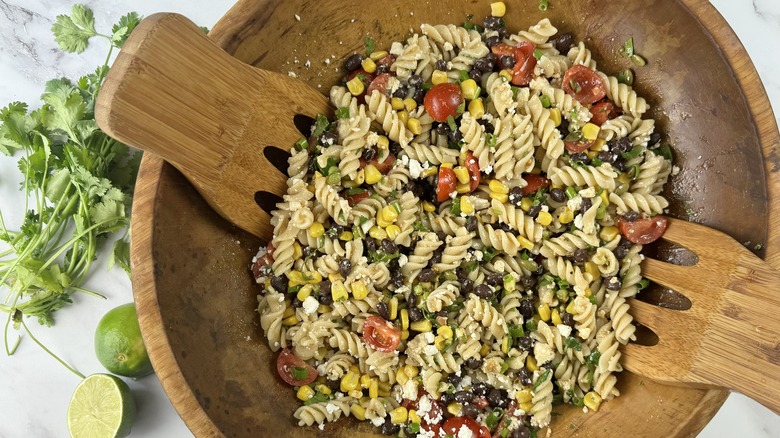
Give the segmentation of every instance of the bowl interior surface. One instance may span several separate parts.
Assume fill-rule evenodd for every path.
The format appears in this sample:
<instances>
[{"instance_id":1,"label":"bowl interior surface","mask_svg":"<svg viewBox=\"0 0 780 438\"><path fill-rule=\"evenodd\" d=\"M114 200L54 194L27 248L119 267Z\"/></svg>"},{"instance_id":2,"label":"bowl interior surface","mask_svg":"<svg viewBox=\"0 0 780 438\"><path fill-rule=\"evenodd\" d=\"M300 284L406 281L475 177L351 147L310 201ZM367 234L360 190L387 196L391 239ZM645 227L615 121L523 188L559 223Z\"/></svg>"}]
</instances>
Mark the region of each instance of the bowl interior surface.
<instances>
[{"instance_id":1,"label":"bowl interior surface","mask_svg":"<svg viewBox=\"0 0 780 438\"><path fill-rule=\"evenodd\" d=\"M286 436L339 436L373 434L376 428L348 419L320 430L297 427L291 414L299 404L290 388L277 377L274 354L268 348L255 311L257 288L246 268L261 242L227 223L215 214L177 170L155 157L146 156L142 168L136 197L146 199L135 216L133 257L136 292L142 328L159 376L182 417L196 434L257 437L282 432ZM571 32L590 47L601 70L611 74L630 67L636 72L636 90L650 102L657 129L673 147L680 174L672 178L666 194L671 201L671 216L694 220L724 231L742 242L766 243L768 230L768 194L761 145L746 99L726 59L709 32L689 10L690 4L713 8L701 1L647 0L613 0L606 9L602 1L557 2L545 13L539 12L536 1L508 2L507 23L513 33L548 17L561 32ZM363 50L363 37L370 34L382 49L418 30L420 23L462 23L469 13L479 22L489 11L489 1L465 2L456 0L383 2L372 5L331 0L309 1L268 1L240 2L212 32L212 37L231 54L252 65L285 73L291 71L325 92L342 76L341 63L350 52ZM558 407L553 420L553 436L653 436L678 437L694 435L706 424L726 397L724 391L668 387L626 372L619 376L620 397L603 405L597 414L583 415L578 408ZM632 36L638 52L648 60L648 66L637 69L617 51Z\"/></svg>"}]
</instances>

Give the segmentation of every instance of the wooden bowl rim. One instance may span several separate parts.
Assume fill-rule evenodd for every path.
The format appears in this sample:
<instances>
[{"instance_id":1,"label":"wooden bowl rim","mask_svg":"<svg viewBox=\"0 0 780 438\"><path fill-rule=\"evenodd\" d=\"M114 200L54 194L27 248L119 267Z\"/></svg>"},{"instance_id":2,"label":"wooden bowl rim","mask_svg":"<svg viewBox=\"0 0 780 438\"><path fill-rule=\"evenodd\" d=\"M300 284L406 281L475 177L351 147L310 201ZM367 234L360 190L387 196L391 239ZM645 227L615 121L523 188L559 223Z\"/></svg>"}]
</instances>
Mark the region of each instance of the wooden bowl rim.
<instances>
[{"instance_id":1,"label":"wooden bowl rim","mask_svg":"<svg viewBox=\"0 0 780 438\"><path fill-rule=\"evenodd\" d=\"M153 236L157 194L160 189L160 178L165 161L148 153L143 158L138 176L133 207L131 258L133 270L133 290L143 337L151 359L164 390L187 427L197 436L224 436L199 403L179 368L165 330L157 298L157 288L153 264L144 262L152 259L154 245ZM773 111L760 78L744 47L733 30L712 4L705 0L679 0L710 34L725 57L743 92L757 132L764 159L768 199L774 199L780 191L780 152L780 137ZM216 24L208 35L229 53L237 34L263 5L263 1L239 0ZM710 389L700 404L691 411L687 421L680 424L678 436L693 436L703 429L723 404L729 393L721 389ZM776 269L780 269L780 228L777 224L780 213L780 203L769 202L767 240L765 244L765 260Z\"/></svg>"}]
</instances>

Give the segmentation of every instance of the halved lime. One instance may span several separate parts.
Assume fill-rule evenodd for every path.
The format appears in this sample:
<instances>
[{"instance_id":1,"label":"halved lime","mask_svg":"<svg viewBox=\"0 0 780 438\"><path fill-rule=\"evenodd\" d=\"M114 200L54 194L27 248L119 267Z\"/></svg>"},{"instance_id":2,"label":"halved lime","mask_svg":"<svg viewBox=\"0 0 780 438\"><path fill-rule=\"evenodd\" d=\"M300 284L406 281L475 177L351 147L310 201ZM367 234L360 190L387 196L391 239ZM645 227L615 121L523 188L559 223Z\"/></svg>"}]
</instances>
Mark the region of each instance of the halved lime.
<instances>
[{"instance_id":1,"label":"halved lime","mask_svg":"<svg viewBox=\"0 0 780 438\"><path fill-rule=\"evenodd\" d=\"M129 435L136 412L136 405L129 387L125 382L114 376L106 374L94 374L85 378L77 387L72 397L67 413L67 423L72 438L95 438L124 437Z\"/></svg>"}]
</instances>

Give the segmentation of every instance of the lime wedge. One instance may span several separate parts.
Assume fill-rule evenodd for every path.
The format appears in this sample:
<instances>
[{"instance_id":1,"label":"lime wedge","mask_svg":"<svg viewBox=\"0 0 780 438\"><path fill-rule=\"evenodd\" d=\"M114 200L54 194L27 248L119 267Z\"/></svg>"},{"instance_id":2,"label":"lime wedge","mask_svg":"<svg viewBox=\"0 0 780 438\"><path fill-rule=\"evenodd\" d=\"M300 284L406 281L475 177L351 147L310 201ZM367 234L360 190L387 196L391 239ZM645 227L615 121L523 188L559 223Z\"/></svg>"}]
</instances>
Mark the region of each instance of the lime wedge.
<instances>
[{"instance_id":1,"label":"lime wedge","mask_svg":"<svg viewBox=\"0 0 780 438\"><path fill-rule=\"evenodd\" d=\"M93 438L124 437L129 434L136 412L136 406L129 387L125 382L114 376L106 374L94 374L85 378L77 387L71 399L67 414L68 428L72 438Z\"/></svg>"}]
</instances>

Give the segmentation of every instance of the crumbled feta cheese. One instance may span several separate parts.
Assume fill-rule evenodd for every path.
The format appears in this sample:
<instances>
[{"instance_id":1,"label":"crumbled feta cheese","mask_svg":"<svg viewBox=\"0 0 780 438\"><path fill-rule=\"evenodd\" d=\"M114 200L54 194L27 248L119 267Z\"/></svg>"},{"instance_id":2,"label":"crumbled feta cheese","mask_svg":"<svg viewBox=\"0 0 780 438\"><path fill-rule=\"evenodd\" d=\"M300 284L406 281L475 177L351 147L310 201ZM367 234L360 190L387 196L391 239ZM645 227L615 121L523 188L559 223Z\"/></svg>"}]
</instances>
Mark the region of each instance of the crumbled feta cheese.
<instances>
[{"instance_id":1,"label":"crumbled feta cheese","mask_svg":"<svg viewBox=\"0 0 780 438\"><path fill-rule=\"evenodd\" d=\"M401 82L395 76L391 76L388 80L387 87L389 90L389 95L393 95L397 89L401 86Z\"/></svg>"},{"instance_id":2,"label":"crumbled feta cheese","mask_svg":"<svg viewBox=\"0 0 780 438\"><path fill-rule=\"evenodd\" d=\"M324 61L325 65L329 65L331 61L329 58L326 58Z\"/></svg>"},{"instance_id":3,"label":"crumbled feta cheese","mask_svg":"<svg viewBox=\"0 0 780 438\"><path fill-rule=\"evenodd\" d=\"M400 254L398 259L398 263L399 267L402 267L408 263L408 257L404 254Z\"/></svg>"},{"instance_id":4,"label":"crumbled feta cheese","mask_svg":"<svg viewBox=\"0 0 780 438\"><path fill-rule=\"evenodd\" d=\"M456 438L474 438L474 435L472 431L464 424L463 424L459 430L456 436Z\"/></svg>"},{"instance_id":5,"label":"crumbled feta cheese","mask_svg":"<svg viewBox=\"0 0 780 438\"><path fill-rule=\"evenodd\" d=\"M310 315L316 313L319 306L317 299L312 296L308 296L302 303L302 308L304 309L305 313Z\"/></svg>"},{"instance_id":6,"label":"crumbled feta cheese","mask_svg":"<svg viewBox=\"0 0 780 438\"><path fill-rule=\"evenodd\" d=\"M544 364L554 359L555 353L550 346L546 344L541 342L537 342L534 346L534 356L536 359L538 364Z\"/></svg>"},{"instance_id":7,"label":"crumbled feta cheese","mask_svg":"<svg viewBox=\"0 0 780 438\"><path fill-rule=\"evenodd\" d=\"M438 353L438 349L433 345L426 345L423 349L423 353L426 355L430 356L435 355Z\"/></svg>"},{"instance_id":8,"label":"crumbled feta cheese","mask_svg":"<svg viewBox=\"0 0 780 438\"><path fill-rule=\"evenodd\" d=\"M410 176L414 179L419 179L422 171L423 171L423 168L420 162L416 160L410 158L409 162L409 166Z\"/></svg>"},{"instance_id":9,"label":"crumbled feta cheese","mask_svg":"<svg viewBox=\"0 0 780 438\"><path fill-rule=\"evenodd\" d=\"M320 423L318 426L319 430L324 430L324 423Z\"/></svg>"},{"instance_id":10,"label":"crumbled feta cheese","mask_svg":"<svg viewBox=\"0 0 780 438\"><path fill-rule=\"evenodd\" d=\"M572 330L571 326L570 326L563 324L558 324L557 327L561 336L566 337L570 336Z\"/></svg>"},{"instance_id":11,"label":"crumbled feta cheese","mask_svg":"<svg viewBox=\"0 0 780 438\"><path fill-rule=\"evenodd\" d=\"M575 218L574 220L574 224L577 229L583 229L584 221L583 215L582 214L578 214Z\"/></svg>"},{"instance_id":12,"label":"crumbled feta cheese","mask_svg":"<svg viewBox=\"0 0 780 438\"><path fill-rule=\"evenodd\" d=\"M413 400L417 398L418 390L418 384L416 380L410 378L403 386L403 398Z\"/></svg>"},{"instance_id":13,"label":"crumbled feta cheese","mask_svg":"<svg viewBox=\"0 0 780 438\"><path fill-rule=\"evenodd\" d=\"M327 403L325 407L327 413L332 414L339 410L339 407L333 403Z\"/></svg>"},{"instance_id":14,"label":"crumbled feta cheese","mask_svg":"<svg viewBox=\"0 0 780 438\"><path fill-rule=\"evenodd\" d=\"M296 20L297 21L301 21L301 17L297 14L294 15L294 16Z\"/></svg>"},{"instance_id":15,"label":"crumbled feta cheese","mask_svg":"<svg viewBox=\"0 0 780 438\"><path fill-rule=\"evenodd\" d=\"M577 196L567 201L566 206L573 211L578 211L580 208L582 204L582 196Z\"/></svg>"},{"instance_id":16,"label":"crumbled feta cheese","mask_svg":"<svg viewBox=\"0 0 780 438\"><path fill-rule=\"evenodd\" d=\"M591 187L579 191L579 195L583 198L592 198L596 196L596 192L595 188Z\"/></svg>"},{"instance_id":17,"label":"crumbled feta cheese","mask_svg":"<svg viewBox=\"0 0 780 438\"><path fill-rule=\"evenodd\" d=\"M386 420L382 417L375 417L371 419L370 418L371 423L376 427L381 427L385 421Z\"/></svg>"},{"instance_id":18,"label":"crumbled feta cheese","mask_svg":"<svg viewBox=\"0 0 780 438\"><path fill-rule=\"evenodd\" d=\"M485 173L488 174L492 173L493 169L493 167L494 166L490 165L485 168Z\"/></svg>"},{"instance_id":19,"label":"crumbled feta cheese","mask_svg":"<svg viewBox=\"0 0 780 438\"><path fill-rule=\"evenodd\" d=\"M477 261L482 261L484 256L483 252L481 251L477 251L474 253Z\"/></svg>"},{"instance_id":20,"label":"crumbled feta cheese","mask_svg":"<svg viewBox=\"0 0 780 438\"><path fill-rule=\"evenodd\" d=\"M398 288L393 292L396 294L405 294L410 291L410 287L405 285Z\"/></svg>"},{"instance_id":21,"label":"crumbled feta cheese","mask_svg":"<svg viewBox=\"0 0 780 438\"><path fill-rule=\"evenodd\" d=\"M674 165L672 168L671 174L672 176L676 176L680 172L680 168L678 166Z\"/></svg>"},{"instance_id":22,"label":"crumbled feta cheese","mask_svg":"<svg viewBox=\"0 0 780 438\"><path fill-rule=\"evenodd\" d=\"M389 53L395 56L399 56L404 53L404 48L402 43L396 41L392 43L390 48Z\"/></svg>"},{"instance_id":23,"label":"crumbled feta cheese","mask_svg":"<svg viewBox=\"0 0 780 438\"><path fill-rule=\"evenodd\" d=\"M371 147L377 144L379 136L376 132L371 131L366 138L367 146Z\"/></svg>"},{"instance_id":24,"label":"crumbled feta cheese","mask_svg":"<svg viewBox=\"0 0 780 438\"><path fill-rule=\"evenodd\" d=\"M502 273L506 270L506 265L504 261L500 259L494 261L494 268L497 272Z\"/></svg>"}]
</instances>

